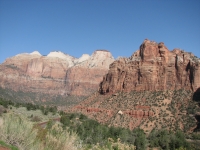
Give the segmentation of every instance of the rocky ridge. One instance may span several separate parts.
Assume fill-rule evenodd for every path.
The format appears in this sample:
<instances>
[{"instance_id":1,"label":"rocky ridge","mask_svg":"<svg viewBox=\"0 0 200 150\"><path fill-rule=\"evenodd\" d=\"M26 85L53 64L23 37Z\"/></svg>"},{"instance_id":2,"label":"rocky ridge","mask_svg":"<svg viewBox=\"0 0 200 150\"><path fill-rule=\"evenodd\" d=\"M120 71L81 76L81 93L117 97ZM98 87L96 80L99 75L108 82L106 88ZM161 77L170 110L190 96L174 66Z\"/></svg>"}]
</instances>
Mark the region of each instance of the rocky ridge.
<instances>
[{"instance_id":1,"label":"rocky ridge","mask_svg":"<svg viewBox=\"0 0 200 150\"><path fill-rule=\"evenodd\" d=\"M74 95L89 95L93 92L98 89L97 86L103 80L103 76L108 72L109 66L114 60L113 57L110 52L103 50L97 50L99 51L95 51L91 56L91 57L80 63L81 62L77 61L78 63L74 66L68 69L66 75L65 82L67 91L72 91L70 92ZM81 60L83 57L82 55Z\"/></svg>"},{"instance_id":2,"label":"rocky ridge","mask_svg":"<svg viewBox=\"0 0 200 150\"><path fill-rule=\"evenodd\" d=\"M176 49L169 51L163 42L157 43L146 39L141 45L139 50L138 50L129 58L119 58L111 64L108 72L105 76L99 87L99 91L95 93L76 106L69 110L71 112L80 112L100 122L105 124L133 129L138 126L148 132L155 128L159 129L164 128L174 131L180 129L186 132L191 132L197 128L197 120L200 109L199 105L200 99L199 95L200 81L200 60L191 53L188 53L180 49Z\"/></svg>"},{"instance_id":3,"label":"rocky ridge","mask_svg":"<svg viewBox=\"0 0 200 150\"><path fill-rule=\"evenodd\" d=\"M188 53L182 50L178 49L174 49L173 51L169 51L162 41L160 44L153 41L148 40L144 40L140 47L140 49L135 52L130 58L121 58L112 63L109 70L108 74L104 78L101 84L100 88L100 92L104 94L109 93L114 93L118 91L130 91L134 90L139 91L149 91L172 90L184 89L191 90L197 90L200 86L200 63L199 59L196 59L192 53Z\"/></svg>"},{"instance_id":4,"label":"rocky ridge","mask_svg":"<svg viewBox=\"0 0 200 150\"><path fill-rule=\"evenodd\" d=\"M55 95L67 96L71 95L80 96L87 96L98 89L99 84L102 80L104 75L107 73L109 66L114 60L114 59L109 51L96 50L90 57L88 54L83 54L79 59L63 53L59 51L51 52L46 56L43 56L38 52L19 54L13 57L6 59L4 63L0 64L0 87L3 89L7 89L15 91L29 92L46 94Z\"/></svg>"}]
</instances>

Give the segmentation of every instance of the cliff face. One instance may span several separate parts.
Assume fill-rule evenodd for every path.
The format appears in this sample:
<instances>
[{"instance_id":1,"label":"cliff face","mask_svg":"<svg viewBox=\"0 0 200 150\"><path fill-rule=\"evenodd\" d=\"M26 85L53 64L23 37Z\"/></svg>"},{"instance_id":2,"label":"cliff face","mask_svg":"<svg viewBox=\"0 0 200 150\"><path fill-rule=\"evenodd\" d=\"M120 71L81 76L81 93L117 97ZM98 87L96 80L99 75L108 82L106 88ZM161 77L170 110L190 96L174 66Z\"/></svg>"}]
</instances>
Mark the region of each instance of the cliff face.
<instances>
[{"instance_id":1,"label":"cliff face","mask_svg":"<svg viewBox=\"0 0 200 150\"><path fill-rule=\"evenodd\" d=\"M68 111L75 112L80 112L102 123L113 126L122 127L133 129L139 127L146 131L150 131L155 128L158 129L169 129L175 131L179 129L185 132L190 132L199 127L199 114L199 106L196 102L200 102L199 92L200 86L200 60L192 54L179 49L174 49L173 51L169 51L163 42L158 43L146 40L141 45L139 50L138 50L129 58L120 58L112 63L108 72L104 77L99 87L99 91L95 93Z\"/></svg>"},{"instance_id":2,"label":"cliff face","mask_svg":"<svg viewBox=\"0 0 200 150\"><path fill-rule=\"evenodd\" d=\"M10 89L15 91L34 92L48 93L55 94L61 94L63 91L64 84L64 80L66 73L66 72L69 67L69 62L64 59L62 59L58 57L45 57L38 54L20 54L18 55L8 59L2 64L0 66L0 86L3 88Z\"/></svg>"},{"instance_id":3,"label":"cliff face","mask_svg":"<svg viewBox=\"0 0 200 150\"><path fill-rule=\"evenodd\" d=\"M114 60L110 52L106 51L96 51L90 56L85 54L80 58L78 59L68 55L61 52L52 52L46 56L42 56L39 52L34 52L30 54L20 54L10 58L6 59L4 63L0 64L0 87L4 89L8 89L16 91L31 92L55 95L61 95L65 96L70 95L86 96L90 94L94 91L98 90L99 83L102 81L104 75L107 73L109 66Z\"/></svg>"},{"instance_id":4,"label":"cliff face","mask_svg":"<svg viewBox=\"0 0 200 150\"><path fill-rule=\"evenodd\" d=\"M151 91L174 90L182 89L191 90L196 90L200 85L200 63L199 59L195 58L193 54L185 52L179 49L174 49L173 51L169 51L163 42L159 43L153 42L146 39L141 45L139 50L134 53L130 58L121 58L115 61L110 65L110 69L108 73L104 78L100 86L100 92L104 94L107 93L114 93L120 91L130 91L134 90L139 91Z\"/></svg>"},{"instance_id":5,"label":"cliff face","mask_svg":"<svg viewBox=\"0 0 200 150\"><path fill-rule=\"evenodd\" d=\"M97 90L98 90L98 86L101 81L103 80L103 76L108 72L109 66L114 60L110 52L106 51L95 51L91 56L91 57L84 61L80 63L78 63L74 66L68 69L66 74L65 83L65 89L66 87L67 91L71 91L71 94L76 95L88 95L92 93Z\"/></svg>"}]
</instances>

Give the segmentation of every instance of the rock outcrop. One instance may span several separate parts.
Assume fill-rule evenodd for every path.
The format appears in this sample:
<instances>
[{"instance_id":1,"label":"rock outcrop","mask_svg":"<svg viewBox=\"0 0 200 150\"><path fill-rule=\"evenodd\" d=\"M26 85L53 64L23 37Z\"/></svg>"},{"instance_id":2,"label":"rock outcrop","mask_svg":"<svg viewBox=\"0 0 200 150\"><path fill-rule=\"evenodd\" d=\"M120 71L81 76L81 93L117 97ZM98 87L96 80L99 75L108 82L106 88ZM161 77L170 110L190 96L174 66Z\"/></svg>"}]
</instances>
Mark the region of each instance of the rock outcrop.
<instances>
[{"instance_id":1,"label":"rock outcrop","mask_svg":"<svg viewBox=\"0 0 200 150\"><path fill-rule=\"evenodd\" d=\"M71 91L71 94L76 95L88 95L97 90L97 85L103 80L103 76L108 72L109 66L114 60L113 57L110 52L103 50L97 50L89 58L87 57L89 56L85 55L80 58L82 61L84 57L85 59L85 61L79 62L81 61L77 61L78 63L74 66L68 69L66 74L65 83L66 84L65 87L67 90L67 91Z\"/></svg>"},{"instance_id":2,"label":"rock outcrop","mask_svg":"<svg viewBox=\"0 0 200 150\"><path fill-rule=\"evenodd\" d=\"M138 50L129 58L120 58L112 63L110 66L110 69L108 73L104 78L100 86L100 92L104 94L107 93L114 93L120 91L130 91L134 90L139 91L152 91L173 90L184 89L191 90L195 90L200 87L200 62L198 58L195 58L193 54L184 51L179 49L174 49L173 51L169 51L162 41L160 44L146 39L141 45L139 50Z\"/></svg>"},{"instance_id":3,"label":"rock outcrop","mask_svg":"<svg viewBox=\"0 0 200 150\"><path fill-rule=\"evenodd\" d=\"M50 52L47 56L43 56L38 52L36 51L30 54L26 53L17 55L13 57L6 59L4 63L0 64L0 87L4 89L10 89L10 90L27 92L42 93L56 95L61 95L65 96L72 95L87 96L98 89L99 84L102 80L104 75L108 72L109 66L114 60L110 52L106 51L97 50L90 56L85 54L78 59L66 54L59 52Z\"/></svg>"},{"instance_id":4,"label":"rock outcrop","mask_svg":"<svg viewBox=\"0 0 200 150\"><path fill-rule=\"evenodd\" d=\"M185 132L190 132L200 127L196 124L199 118L199 113L196 114L196 120L193 113L200 107L193 101L200 101L199 94L200 96L200 60L192 54L179 49L175 49L170 52L163 42L159 43L147 40L145 40L141 45L139 50L138 50L129 58L119 58L110 65L108 73L104 77L99 87L99 91L95 93L68 111L75 112L80 112L97 121L108 125L132 129L139 127L146 131L150 131L155 128L158 129L168 129L176 131L178 127Z\"/></svg>"}]
</instances>

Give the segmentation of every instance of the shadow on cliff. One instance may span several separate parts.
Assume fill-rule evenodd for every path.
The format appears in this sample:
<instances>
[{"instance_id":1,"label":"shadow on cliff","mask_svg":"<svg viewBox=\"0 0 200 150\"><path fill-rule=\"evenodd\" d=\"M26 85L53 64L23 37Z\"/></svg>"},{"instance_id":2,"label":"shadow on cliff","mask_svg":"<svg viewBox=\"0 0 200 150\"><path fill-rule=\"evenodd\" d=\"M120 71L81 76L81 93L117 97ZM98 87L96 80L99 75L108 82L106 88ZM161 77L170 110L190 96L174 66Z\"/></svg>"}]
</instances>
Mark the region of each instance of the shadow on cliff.
<instances>
[{"instance_id":1,"label":"shadow on cliff","mask_svg":"<svg viewBox=\"0 0 200 150\"><path fill-rule=\"evenodd\" d=\"M195 115L195 119L197 120L197 126L194 130L196 133L198 131L199 133L200 129L200 115Z\"/></svg>"},{"instance_id":2,"label":"shadow on cliff","mask_svg":"<svg viewBox=\"0 0 200 150\"><path fill-rule=\"evenodd\" d=\"M200 89L199 87L194 93L193 96L193 101L195 101L199 103L199 104L198 104L200 108ZM193 130L196 131L200 131L200 113L199 113L195 115L195 119L197 120L197 127Z\"/></svg>"},{"instance_id":3,"label":"shadow on cliff","mask_svg":"<svg viewBox=\"0 0 200 150\"><path fill-rule=\"evenodd\" d=\"M193 97L193 101L200 102L200 88L199 88L194 92Z\"/></svg>"}]
</instances>

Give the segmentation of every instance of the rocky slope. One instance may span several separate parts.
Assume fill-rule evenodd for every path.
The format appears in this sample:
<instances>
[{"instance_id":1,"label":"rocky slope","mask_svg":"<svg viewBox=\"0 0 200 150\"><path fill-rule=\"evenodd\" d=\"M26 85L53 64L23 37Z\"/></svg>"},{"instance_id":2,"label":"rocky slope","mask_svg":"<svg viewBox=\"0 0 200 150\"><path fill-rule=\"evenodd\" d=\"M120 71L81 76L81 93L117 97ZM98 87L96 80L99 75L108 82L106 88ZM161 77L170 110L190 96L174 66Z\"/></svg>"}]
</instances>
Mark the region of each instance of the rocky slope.
<instances>
[{"instance_id":1,"label":"rocky slope","mask_svg":"<svg viewBox=\"0 0 200 150\"><path fill-rule=\"evenodd\" d=\"M138 126L148 132L155 128L159 129L164 128L172 130L176 130L180 129L186 132L191 132L198 128L197 123L199 116L200 109L199 105L200 99L199 95L200 79L200 60L192 54L179 49L174 49L173 51L169 51L162 41L160 44L146 39L141 45L139 50L138 50L129 58L120 58L112 63L108 72L101 83L98 91L69 111L76 112L81 112L98 121L110 125L124 127L132 129Z\"/></svg>"},{"instance_id":2,"label":"rocky slope","mask_svg":"<svg viewBox=\"0 0 200 150\"><path fill-rule=\"evenodd\" d=\"M68 111L71 112L80 112L101 123L109 125L118 127L122 127L132 129L139 127L145 131L149 132L153 129L166 129L174 131L181 129L185 132L191 132L199 128L198 120L200 109L197 102L192 101L193 91L181 90L174 91L168 90L165 91L157 91L153 92L149 91L144 91L120 92L110 95L103 95L98 92L92 95L88 98Z\"/></svg>"},{"instance_id":3,"label":"rocky slope","mask_svg":"<svg viewBox=\"0 0 200 150\"><path fill-rule=\"evenodd\" d=\"M51 97L46 96L42 98L38 93L54 96L58 96L69 97L69 95L82 96L87 96L98 89L99 84L102 80L104 75L107 73L109 66L114 60L110 52L107 51L97 50L90 56L85 54L78 59L66 54L59 52L51 52L46 56L42 56L38 51L28 54L20 54L10 58L6 59L4 63L0 64L0 87L4 90L8 90L3 93L10 92L8 95L12 94L11 90L16 92L16 96L18 91L23 92L27 97L28 93L34 93L30 99L36 99L35 97L37 94L38 100L46 101L51 100Z\"/></svg>"}]
</instances>

